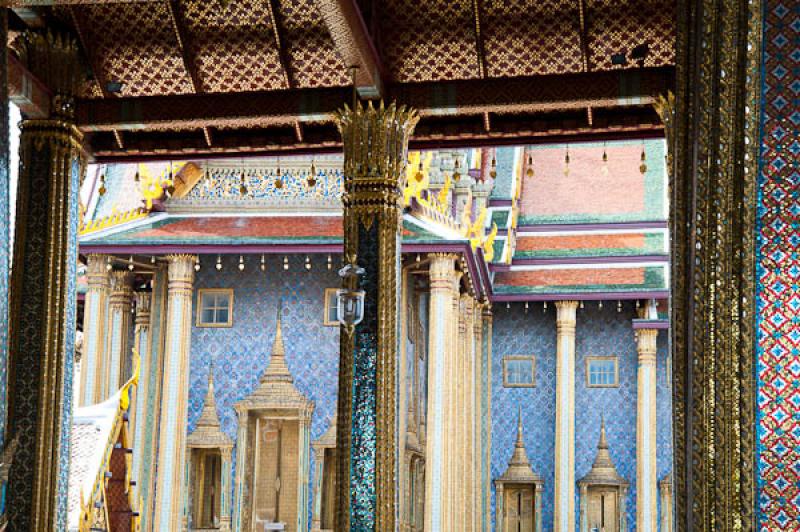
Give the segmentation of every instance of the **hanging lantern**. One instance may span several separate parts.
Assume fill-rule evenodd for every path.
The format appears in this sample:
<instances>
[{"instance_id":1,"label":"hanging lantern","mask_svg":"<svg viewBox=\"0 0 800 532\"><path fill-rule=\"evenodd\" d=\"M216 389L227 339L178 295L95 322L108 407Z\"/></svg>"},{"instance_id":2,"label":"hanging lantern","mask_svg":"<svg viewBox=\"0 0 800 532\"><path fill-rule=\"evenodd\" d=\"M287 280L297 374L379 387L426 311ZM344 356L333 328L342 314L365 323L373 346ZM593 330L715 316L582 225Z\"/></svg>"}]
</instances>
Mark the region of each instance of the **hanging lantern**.
<instances>
[{"instance_id":1,"label":"hanging lantern","mask_svg":"<svg viewBox=\"0 0 800 532\"><path fill-rule=\"evenodd\" d=\"M133 271L134 270L134 266L133 259L132 254L130 257L129 255L128 268L129 271Z\"/></svg>"},{"instance_id":2,"label":"hanging lantern","mask_svg":"<svg viewBox=\"0 0 800 532\"><path fill-rule=\"evenodd\" d=\"M332 259L331 255L328 255L327 258L327 269L330 270L332 269Z\"/></svg>"},{"instance_id":3,"label":"hanging lantern","mask_svg":"<svg viewBox=\"0 0 800 532\"><path fill-rule=\"evenodd\" d=\"M221 256L219 255L218 254L217 259L215 266L216 270L221 271L222 269Z\"/></svg>"},{"instance_id":4,"label":"hanging lantern","mask_svg":"<svg viewBox=\"0 0 800 532\"><path fill-rule=\"evenodd\" d=\"M421 157L419 162L418 169L415 175L415 178L417 182L421 182L424 180L423 169L423 163Z\"/></svg>"},{"instance_id":5,"label":"hanging lantern","mask_svg":"<svg viewBox=\"0 0 800 532\"><path fill-rule=\"evenodd\" d=\"M245 182L245 175L244 171L241 173L240 182L241 180L239 189L240 195L244 196L248 194L248 189Z\"/></svg>"},{"instance_id":6,"label":"hanging lantern","mask_svg":"<svg viewBox=\"0 0 800 532\"><path fill-rule=\"evenodd\" d=\"M491 168L489 173L490 177L494 179L497 175L496 168L496 159L493 157L491 161L490 166Z\"/></svg>"},{"instance_id":7,"label":"hanging lantern","mask_svg":"<svg viewBox=\"0 0 800 532\"><path fill-rule=\"evenodd\" d=\"M305 267L307 271L310 271L312 268L311 260L309 256L306 256L305 261Z\"/></svg>"},{"instance_id":8,"label":"hanging lantern","mask_svg":"<svg viewBox=\"0 0 800 532\"><path fill-rule=\"evenodd\" d=\"M243 257L241 254L239 258L238 269L241 271L243 271L245 267Z\"/></svg>"},{"instance_id":9,"label":"hanging lantern","mask_svg":"<svg viewBox=\"0 0 800 532\"><path fill-rule=\"evenodd\" d=\"M458 171L460 167L460 164L458 158L456 158L454 166L454 171L452 177L455 182L457 182L460 180L461 176L460 172Z\"/></svg>"},{"instance_id":10,"label":"hanging lantern","mask_svg":"<svg viewBox=\"0 0 800 532\"><path fill-rule=\"evenodd\" d=\"M365 291L361 290L354 290L343 288L336 291L338 321L345 327L352 328L363 320L364 314L364 309ZM346 285L348 279L355 279L355 284L357 287L359 278L365 273L365 270L355 264L351 263L342 268L338 273Z\"/></svg>"},{"instance_id":11,"label":"hanging lantern","mask_svg":"<svg viewBox=\"0 0 800 532\"><path fill-rule=\"evenodd\" d=\"M283 262L283 266L284 270L289 270L289 261L288 256L284 256Z\"/></svg>"},{"instance_id":12,"label":"hanging lantern","mask_svg":"<svg viewBox=\"0 0 800 532\"><path fill-rule=\"evenodd\" d=\"M105 184L105 175L104 173L100 175L100 186L98 190L98 194L101 196L105 195L107 191Z\"/></svg>"},{"instance_id":13,"label":"hanging lantern","mask_svg":"<svg viewBox=\"0 0 800 532\"><path fill-rule=\"evenodd\" d=\"M195 262L194 269L196 272L200 271L201 267L200 262L200 257L198 256Z\"/></svg>"},{"instance_id":14,"label":"hanging lantern","mask_svg":"<svg viewBox=\"0 0 800 532\"><path fill-rule=\"evenodd\" d=\"M527 177L531 177L534 175L533 164L533 159L531 154L528 155L528 156L526 173Z\"/></svg>"},{"instance_id":15,"label":"hanging lantern","mask_svg":"<svg viewBox=\"0 0 800 532\"><path fill-rule=\"evenodd\" d=\"M261 271L266 271L265 256L263 253L261 256L260 263L260 267Z\"/></svg>"}]
</instances>

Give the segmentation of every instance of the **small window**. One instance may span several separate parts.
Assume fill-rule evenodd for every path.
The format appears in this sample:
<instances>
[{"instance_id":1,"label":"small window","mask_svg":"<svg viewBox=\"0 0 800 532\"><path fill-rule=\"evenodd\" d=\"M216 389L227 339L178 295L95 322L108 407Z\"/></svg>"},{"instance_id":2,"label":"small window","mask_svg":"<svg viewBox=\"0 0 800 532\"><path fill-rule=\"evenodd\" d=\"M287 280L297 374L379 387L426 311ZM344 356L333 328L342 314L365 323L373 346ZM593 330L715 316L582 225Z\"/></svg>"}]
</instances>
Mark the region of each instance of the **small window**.
<instances>
[{"instance_id":1,"label":"small window","mask_svg":"<svg viewBox=\"0 0 800 532\"><path fill-rule=\"evenodd\" d=\"M324 314L324 326L339 326L337 307L337 298L336 296L338 288L327 288L325 291Z\"/></svg>"},{"instance_id":2,"label":"small window","mask_svg":"<svg viewBox=\"0 0 800 532\"><path fill-rule=\"evenodd\" d=\"M535 386L535 360L533 356L506 356L503 360L504 387L531 387Z\"/></svg>"},{"instance_id":3,"label":"small window","mask_svg":"<svg viewBox=\"0 0 800 532\"><path fill-rule=\"evenodd\" d=\"M587 386L590 387L618 387L618 370L617 357L588 357L586 360Z\"/></svg>"},{"instance_id":4,"label":"small window","mask_svg":"<svg viewBox=\"0 0 800 532\"><path fill-rule=\"evenodd\" d=\"M231 327L233 319L233 289L200 289L199 294L199 307L197 315L197 327Z\"/></svg>"}]
</instances>

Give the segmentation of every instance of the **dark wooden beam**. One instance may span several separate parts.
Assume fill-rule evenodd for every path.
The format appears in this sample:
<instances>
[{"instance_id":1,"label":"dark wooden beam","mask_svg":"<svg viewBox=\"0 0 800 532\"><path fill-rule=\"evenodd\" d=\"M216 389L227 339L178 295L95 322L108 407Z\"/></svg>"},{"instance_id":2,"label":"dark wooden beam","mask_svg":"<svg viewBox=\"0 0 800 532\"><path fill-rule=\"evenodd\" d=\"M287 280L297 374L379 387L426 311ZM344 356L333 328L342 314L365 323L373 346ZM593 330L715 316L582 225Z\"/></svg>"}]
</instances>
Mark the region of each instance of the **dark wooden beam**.
<instances>
[{"instance_id":1,"label":"dark wooden beam","mask_svg":"<svg viewBox=\"0 0 800 532\"><path fill-rule=\"evenodd\" d=\"M472 0L476 43L476 50L479 69L479 78L487 78L486 59L483 39L481 18L482 4L481 0Z\"/></svg>"},{"instance_id":2,"label":"dark wooden beam","mask_svg":"<svg viewBox=\"0 0 800 532\"><path fill-rule=\"evenodd\" d=\"M411 146L416 149L475 147L516 144L532 144L552 142L572 142L663 137L663 127L657 115L650 106L596 110L593 127L587 124L585 110L577 109L571 111L528 115L493 115L491 131L485 131L483 115L465 116L428 116L421 119L411 140ZM216 131L213 146L209 144L200 131L167 132L149 131L132 131L127 134L124 151L119 149L110 133L96 133L89 136L89 145L96 162L128 161L154 159L176 159L256 155L282 155L341 151L341 140L335 125L328 123L308 123L303 126L302 138L297 137L295 128L290 124L265 128L228 129Z\"/></svg>"},{"instance_id":3,"label":"dark wooden beam","mask_svg":"<svg viewBox=\"0 0 800 532\"><path fill-rule=\"evenodd\" d=\"M355 0L317 0L318 9L341 57L348 67L354 66L358 67L356 74L356 87L359 94L362 98L375 99L383 96L385 71L375 46L370 36L360 11Z\"/></svg>"},{"instance_id":4,"label":"dark wooden beam","mask_svg":"<svg viewBox=\"0 0 800 532\"><path fill-rule=\"evenodd\" d=\"M102 70L100 59L94 48L90 46L82 30L79 15L74 5L69 5L68 10L76 32L84 52L89 61L95 81L98 85L105 99L111 96L108 90L108 82Z\"/></svg>"},{"instance_id":5,"label":"dark wooden beam","mask_svg":"<svg viewBox=\"0 0 800 532\"><path fill-rule=\"evenodd\" d=\"M285 88L290 89L294 88L294 85L289 65L289 60L285 48L282 43L281 33L278 18L279 7L278 0L267 0L266 4L269 11L272 24L272 34L278 55L278 57L284 77Z\"/></svg>"},{"instance_id":6,"label":"dark wooden beam","mask_svg":"<svg viewBox=\"0 0 800 532\"><path fill-rule=\"evenodd\" d=\"M32 118L43 118L48 117L52 95L51 91L16 58L13 53L8 52L8 90L9 100L18 106L23 115Z\"/></svg>"},{"instance_id":7,"label":"dark wooden beam","mask_svg":"<svg viewBox=\"0 0 800 532\"><path fill-rule=\"evenodd\" d=\"M180 7L177 0L169 0L168 5L169 12L171 17L175 34L181 54L183 64L190 77L194 92L197 94L204 92L202 82L197 71L192 45L188 40L185 25L179 11Z\"/></svg>"},{"instance_id":8,"label":"dark wooden beam","mask_svg":"<svg viewBox=\"0 0 800 532\"><path fill-rule=\"evenodd\" d=\"M673 68L656 68L609 72L599 72L526 78L491 79L392 85L387 90L388 100L415 107L423 117L478 115L485 113L532 113L581 109L591 106L596 109L650 104L656 95L665 93L672 86ZM351 99L348 88L316 88L233 94L215 94L95 99L79 100L77 110L77 123L84 132L120 130L179 129L260 127L307 122L330 121L334 112Z\"/></svg>"}]
</instances>

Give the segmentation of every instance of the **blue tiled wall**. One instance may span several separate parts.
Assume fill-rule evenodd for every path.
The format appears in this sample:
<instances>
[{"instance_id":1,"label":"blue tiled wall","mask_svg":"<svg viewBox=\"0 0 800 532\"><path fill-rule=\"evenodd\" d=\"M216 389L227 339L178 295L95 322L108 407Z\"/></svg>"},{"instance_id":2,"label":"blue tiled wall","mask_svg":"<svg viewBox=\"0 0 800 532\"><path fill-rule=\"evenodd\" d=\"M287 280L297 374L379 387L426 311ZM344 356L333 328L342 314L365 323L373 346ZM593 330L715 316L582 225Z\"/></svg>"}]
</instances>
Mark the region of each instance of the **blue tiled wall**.
<instances>
[{"instance_id":1,"label":"blue tiled wall","mask_svg":"<svg viewBox=\"0 0 800 532\"><path fill-rule=\"evenodd\" d=\"M598 309L597 303L586 303L585 308L577 310L576 337L575 413L575 480L579 480L590 470L596 454L602 414L605 418L607 437L611 456L617 468L618 473L630 483L626 505L629 530L635 530L636 412L638 355L632 326L635 310L633 302L624 304L621 312L617 312L616 304L606 303L603 309ZM618 356L619 388L586 388L586 356ZM579 497L576 489L576 515L579 508Z\"/></svg>"},{"instance_id":2,"label":"blue tiled wall","mask_svg":"<svg viewBox=\"0 0 800 532\"><path fill-rule=\"evenodd\" d=\"M238 271L238 256L222 256L223 270L218 272L213 266L217 256L201 256L201 269L196 276L195 288L234 288L233 326L229 328L196 328L197 292L194 297L192 326L189 413L189 431L193 430L202 409L206 392L209 363L213 358L216 399L222 430L235 441L237 434L237 419L233 405L253 391L266 368L274 339L278 301L283 297L283 313L282 324L287 363L299 391L315 403L311 428L311 441L319 438L327 429L336 407L338 376L339 328L323 326L324 289L339 286L340 282L335 270L328 270L321 256L314 257L312 271L306 271L303 265L304 256L290 256L290 270L283 271L283 257L266 257L266 273L259 269L260 256L245 256L246 266L243 272ZM311 455L309 498L313 497L314 465ZM334 257L334 265L341 261Z\"/></svg>"},{"instance_id":3,"label":"blue tiled wall","mask_svg":"<svg viewBox=\"0 0 800 532\"><path fill-rule=\"evenodd\" d=\"M544 530L551 530L553 525L554 480L556 312L552 303L544 313L541 303L531 304L527 315L522 304L512 304L510 311L503 305L496 305L494 311L492 386L492 480L504 472L513 450L516 428L517 406L522 409L526 448L534 471L545 479L541 520ZM576 482L590 470L596 453L601 415L605 416L610 452L620 474L630 482L627 503L628 529L635 530L635 487L637 352L631 321L635 314L634 303L623 304L622 312L617 312L616 303L607 302L601 310L596 303L586 303L585 308L577 310L575 396L575 476ZM672 470L671 422L671 394L666 375L667 334L660 334L658 340L657 391L658 453L657 457L658 479L662 478ZM532 354L536 356L536 388L503 388L502 361L505 355ZM620 386L616 388L586 388L585 357L618 355ZM492 487L492 523L495 515L494 485ZM579 517L579 501L576 488L576 524Z\"/></svg>"},{"instance_id":4,"label":"blue tiled wall","mask_svg":"<svg viewBox=\"0 0 800 532\"><path fill-rule=\"evenodd\" d=\"M545 483L543 497L542 522L544 530L551 530L553 523L555 417L555 363L556 341L555 310L551 304L547 313L543 313L540 305L533 305L526 315L522 304L512 304L510 310L503 305L496 305L494 310L492 358L492 439L491 468L492 488L492 524L494 521L496 500L493 480L502 475L513 452L516 435L518 406L521 407L524 430L524 439L530 462L535 472L543 477ZM536 358L536 388L503 388L502 361L504 356L533 354Z\"/></svg>"}]
</instances>

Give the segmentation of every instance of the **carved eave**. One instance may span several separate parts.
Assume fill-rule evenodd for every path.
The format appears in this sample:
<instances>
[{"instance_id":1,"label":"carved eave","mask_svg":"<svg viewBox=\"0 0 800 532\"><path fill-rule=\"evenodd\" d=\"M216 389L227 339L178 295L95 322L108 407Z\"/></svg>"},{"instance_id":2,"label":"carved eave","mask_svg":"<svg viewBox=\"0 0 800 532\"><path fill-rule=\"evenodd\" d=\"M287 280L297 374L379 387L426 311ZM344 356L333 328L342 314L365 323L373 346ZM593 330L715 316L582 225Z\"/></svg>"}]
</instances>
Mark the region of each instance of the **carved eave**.
<instances>
[{"instance_id":1,"label":"carved eave","mask_svg":"<svg viewBox=\"0 0 800 532\"><path fill-rule=\"evenodd\" d=\"M591 470L582 478L578 481L578 485L582 487L584 486L597 485L627 487L629 482L619 475L611 458L607 441L604 421L601 421L601 430L597 448L597 453Z\"/></svg>"},{"instance_id":2,"label":"carved eave","mask_svg":"<svg viewBox=\"0 0 800 532\"><path fill-rule=\"evenodd\" d=\"M506 470L500 477L495 480L495 483L508 483L535 484L539 486L543 484L543 479L533 471L528 458L524 443L521 415L518 418L517 436L515 444L515 448Z\"/></svg>"},{"instance_id":3,"label":"carved eave","mask_svg":"<svg viewBox=\"0 0 800 532\"><path fill-rule=\"evenodd\" d=\"M222 431L216 407L213 379L213 367L209 371L208 390L204 402L204 406L199 419L194 430L187 438L187 446L194 448L213 448L228 449L233 447L233 440Z\"/></svg>"},{"instance_id":4,"label":"carved eave","mask_svg":"<svg viewBox=\"0 0 800 532\"><path fill-rule=\"evenodd\" d=\"M301 419L310 419L315 404L306 398L295 386L293 378L286 363L280 315L277 322L275 339L268 367L260 379L259 385L249 396L235 404L234 408L240 413L251 410L286 410L299 412Z\"/></svg>"}]
</instances>

